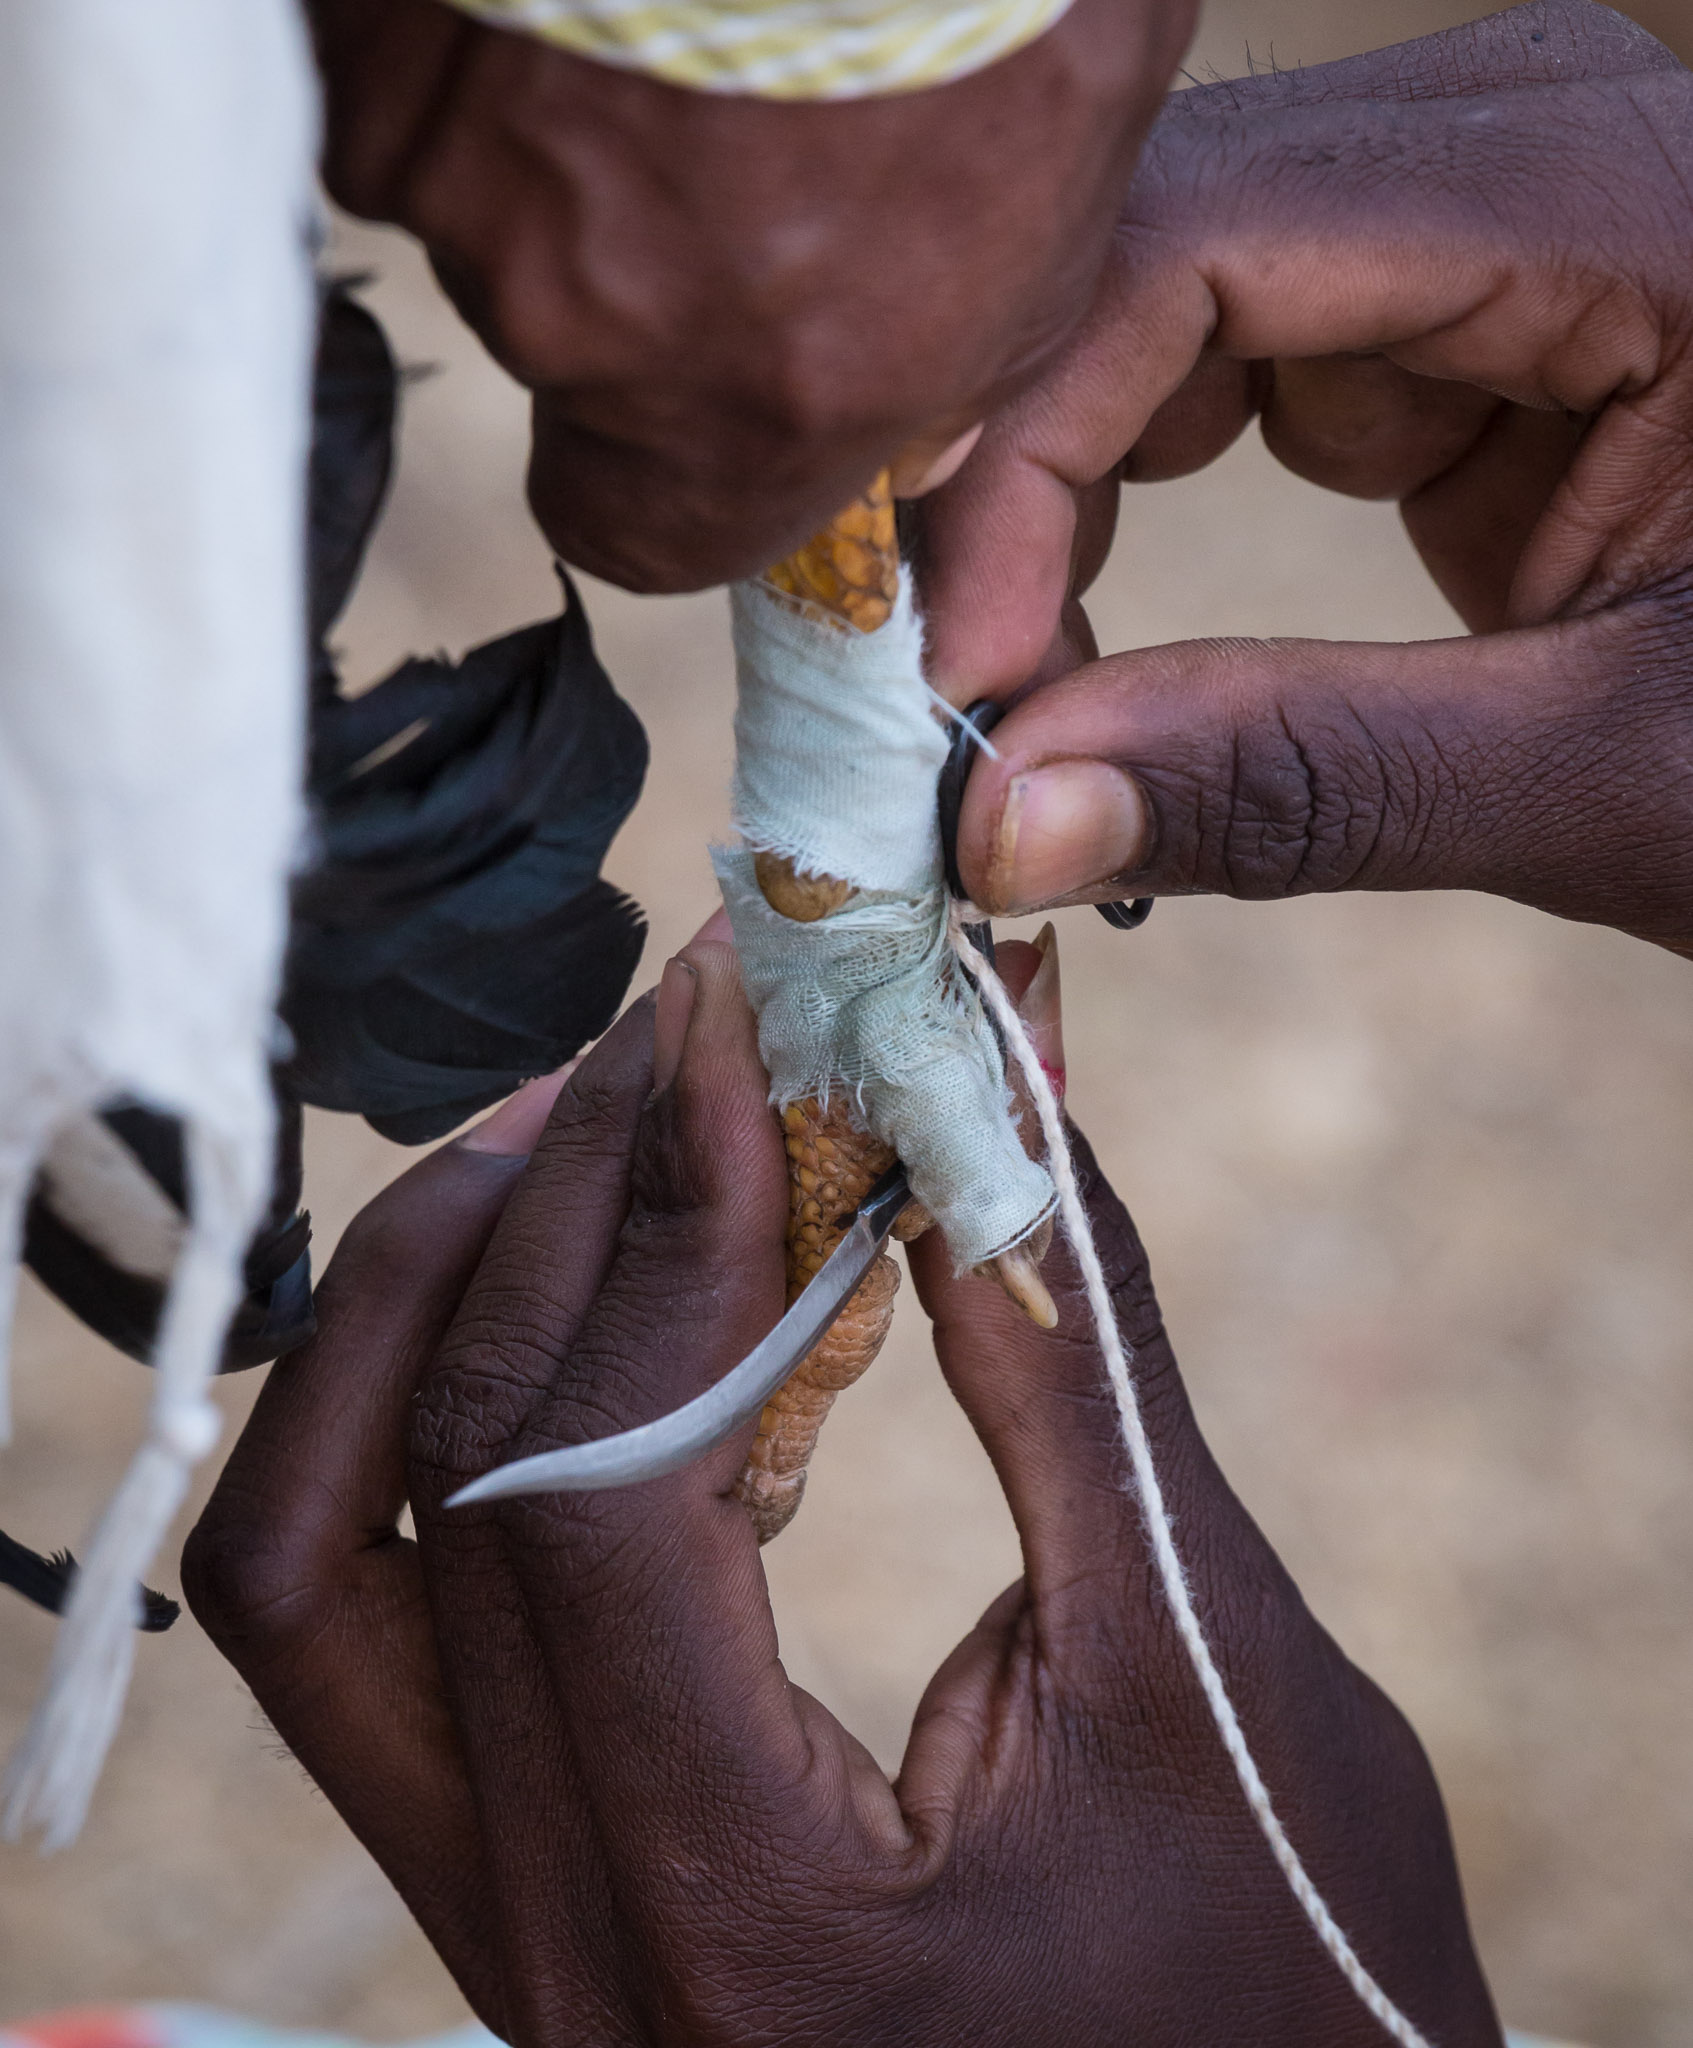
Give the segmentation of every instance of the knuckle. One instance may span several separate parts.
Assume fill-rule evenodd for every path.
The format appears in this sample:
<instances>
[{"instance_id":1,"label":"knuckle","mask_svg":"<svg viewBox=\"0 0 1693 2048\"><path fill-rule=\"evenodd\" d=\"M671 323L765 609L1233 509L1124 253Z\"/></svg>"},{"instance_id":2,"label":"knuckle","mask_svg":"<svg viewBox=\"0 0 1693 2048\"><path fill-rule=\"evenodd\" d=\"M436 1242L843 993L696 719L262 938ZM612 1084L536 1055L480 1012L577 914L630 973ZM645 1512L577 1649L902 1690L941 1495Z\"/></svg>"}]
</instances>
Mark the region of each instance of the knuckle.
<instances>
[{"instance_id":1,"label":"knuckle","mask_svg":"<svg viewBox=\"0 0 1693 2048\"><path fill-rule=\"evenodd\" d=\"M558 1376L567 1357L578 1317L569 1298L560 1298L547 1278L557 1257L556 1245L526 1244L514 1234L485 1265L472 1296L464 1304L413 1402L407 1459L413 1476L445 1491L478 1475L520 1435L535 1405Z\"/></svg>"},{"instance_id":2,"label":"knuckle","mask_svg":"<svg viewBox=\"0 0 1693 2048\"><path fill-rule=\"evenodd\" d=\"M518 383L532 389L571 385L593 370L600 353L569 278L557 275L552 265L525 259L524 251L507 248L471 259L461 257L453 269L455 287L490 350Z\"/></svg>"},{"instance_id":3,"label":"knuckle","mask_svg":"<svg viewBox=\"0 0 1693 2048\"><path fill-rule=\"evenodd\" d=\"M1350 827L1355 805L1342 797L1340 781L1306 732L1283 716L1259 722L1236 737L1232 778L1223 794L1216 825L1219 859L1236 895L1282 895L1344 884L1351 866ZM1373 761L1350 762L1374 780Z\"/></svg>"},{"instance_id":4,"label":"knuckle","mask_svg":"<svg viewBox=\"0 0 1693 2048\"><path fill-rule=\"evenodd\" d=\"M793 322L776 336L769 381L761 395L776 437L798 455L818 455L866 439L871 399L882 394L851 375L842 336L833 330L833 323Z\"/></svg>"},{"instance_id":5,"label":"knuckle","mask_svg":"<svg viewBox=\"0 0 1693 2048\"><path fill-rule=\"evenodd\" d=\"M420 1391L413 1405L408 1457L413 1478L425 1480L444 1491L481 1474L493 1456L519 1434L534 1388L522 1385L507 1366L512 1344L511 1332L502 1325L496 1340L474 1326L466 1329Z\"/></svg>"},{"instance_id":6,"label":"knuckle","mask_svg":"<svg viewBox=\"0 0 1693 2048\"><path fill-rule=\"evenodd\" d=\"M411 1234L397 1212L404 1193L397 1180L381 1191L352 1217L340 1235L329 1268L340 1269L338 1279L351 1273L363 1278L404 1261Z\"/></svg>"},{"instance_id":7,"label":"knuckle","mask_svg":"<svg viewBox=\"0 0 1693 2048\"><path fill-rule=\"evenodd\" d=\"M839 500L850 496L899 445L951 411L986 378L971 357L980 346L976 332L954 307L920 295L905 307L888 298L879 278L845 278L825 266L796 293L785 286L749 312L761 342L755 353L725 369L731 397L730 414L766 448L780 477L804 476L812 494L830 484ZM861 338L869 325L883 337L874 362L866 361Z\"/></svg>"},{"instance_id":8,"label":"knuckle","mask_svg":"<svg viewBox=\"0 0 1693 2048\"><path fill-rule=\"evenodd\" d=\"M1278 708L1235 729L1228 758L1215 774L1193 774L1184 793L1191 821L1193 875L1198 885L1250 901L1392 885L1411 876L1426 855L1437 824L1449 831L1463 816L1466 782L1441 735L1413 715L1366 718L1338 691L1292 715Z\"/></svg>"},{"instance_id":9,"label":"knuckle","mask_svg":"<svg viewBox=\"0 0 1693 2048\"><path fill-rule=\"evenodd\" d=\"M658 448L633 446L577 425L552 408L543 439L537 403L537 432L526 484L533 516L562 559L608 582L642 596L694 592L750 573L783 551L787 529L771 522L774 488L758 489L760 475L769 485L771 466L740 453L683 462L669 437ZM716 403L706 400L696 418L701 439L710 440Z\"/></svg>"},{"instance_id":10,"label":"knuckle","mask_svg":"<svg viewBox=\"0 0 1693 2048\"><path fill-rule=\"evenodd\" d=\"M650 1059L633 1078L625 1065L586 1059L571 1075L562 1092L568 1099L570 1114L552 1118L535 1153L535 1168L540 1174L574 1176L587 1164L608 1154L624 1158L630 1150L637 1112L650 1086ZM625 1014L630 1017L639 1012L644 1022L642 1046L649 1044L653 999L650 993L638 997Z\"/></svg>"},{"instance_id":11,"label":"knuckle","mask_svg":"<svg viewBox=\"0 0 1693 2048\"><path fill-rule=\"evenodd\" d=\"M299 1642L316 1628L323 1614L325 1594L308 1541L292 1533L233 1488L221 1486L187 1540L181 1564L182 1584L191 1612L239 1669L255 1652L270 1652Z\"/></svg>"}]
</instances>

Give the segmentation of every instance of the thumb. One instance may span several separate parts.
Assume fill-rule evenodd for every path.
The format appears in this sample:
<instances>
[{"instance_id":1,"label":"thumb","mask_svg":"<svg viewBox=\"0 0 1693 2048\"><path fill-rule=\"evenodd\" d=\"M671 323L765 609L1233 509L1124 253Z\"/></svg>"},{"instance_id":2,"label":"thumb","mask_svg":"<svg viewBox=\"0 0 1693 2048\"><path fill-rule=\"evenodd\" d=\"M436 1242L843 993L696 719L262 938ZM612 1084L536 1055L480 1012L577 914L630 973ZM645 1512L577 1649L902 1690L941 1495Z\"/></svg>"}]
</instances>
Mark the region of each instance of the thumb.
<instances>
[{"instance_id":1,"label":"thumb","mask_svg":"<svg viewBox=\"0 0 1693 2048\"><path fill-rule=\"evenodd\" d=\"M923 503L921 563L932 680L955 702L1012 696L1055 645L1065 599L1088 581L1079 495L1105 477L1168 475L1201 466L1228 445L1257 407L1250 366L1286 359L1379 356L1431 387L1462 385L1536 409L1589 416L1620 392L1631 401L1593 433L1581 459L1581 496L1610 505L1613 470L1631 479L1616 522L1628 546L1575 505L1541 542L1513 597L1512 617L1530 622L1610 589L1676 525L1660 480L1679 474L1679 430L1660 438L1653 420L1682 417L1685 368L1677 254L1687 240L1693 97L1685 71L1642 29L1588 0L1536 0L1485 20L1345 62L1177 93L1152 131L1088 313L1060 359L993 419L959 475ZM1441 467L1426 431L1420 454Z\"/></svg>"},{"instance_id":2,"label":"thumb","mask_svg":"<svg viewBox=\"0 0 1693 2048\"><path fill-rule=\"evenodd\" d=\"M946 1378L992 1459L1020 1536L1027 1588L1050 1656L1067 1644L1071 1676L1116 1672L1123 1654L1118 1630L1101 1628L1101 1615L1149 1617L1163 1610L1156 1569L1130 1492L1128 1456L1081 1267L1063 1231L1042 1266L1059 1314L1055 1328L1039 1329L975 1275L955 1276L938 1233L930 1232L909 1247L910 1265ZM1200 1436L1166 1337L1142 1244L1125 1209L1102 1175L1084 1136L1070 1129L1071 1157L1109 1299L1168 1504L1181 1518L1190 1562L1206 1581L1207 1604L1215 1615L1235 1601L1289 1590L1281 1570L1214 1464ZM1062 1096L1064 1068L1056 934L1050 924L1034 947L1007 940L999 949L999 968L1043 1068ZM1180 1656L1173 1637L1158 1631L1162 1654Z\"/></svg>"},{"instance_id":3,"label":"thumb","mask_svg":"<svg viewBox=\"0 0 1693 2048\"><path fill-rule=\"evenodd\" d=\"M1494 892L1572 917L1613 924L1681 950L1692 940L1693 844L1685 823L1693 793L1677 696L1645 644L1651 623L1617 612L1570 624L1466 640L1404 646L1293 641L1184 643L1101 659L1031 695L995 729L996 758L979 760L968 783L958 832L961 874L975 901L1001 914L1046 904L1161 893L1218 893L1256 900L1344 889L1464 888Z\"/></svg>"}]
</instances>

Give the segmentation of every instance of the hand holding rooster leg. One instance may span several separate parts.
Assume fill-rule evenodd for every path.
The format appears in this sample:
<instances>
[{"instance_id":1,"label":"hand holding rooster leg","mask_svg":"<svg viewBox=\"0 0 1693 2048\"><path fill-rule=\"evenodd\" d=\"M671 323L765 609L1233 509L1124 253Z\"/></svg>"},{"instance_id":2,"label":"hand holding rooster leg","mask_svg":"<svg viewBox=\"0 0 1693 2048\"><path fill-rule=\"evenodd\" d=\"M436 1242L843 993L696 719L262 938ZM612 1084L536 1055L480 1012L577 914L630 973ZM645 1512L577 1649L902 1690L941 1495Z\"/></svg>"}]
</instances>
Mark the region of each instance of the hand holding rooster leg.
<instances>
[{"instance_id":1,"label":"hand holding rooster leg","mask_svg":"<svg viewBox=\"0 0 1693 2048\"><path fill-rule=\"evenodd\" d=\"M712 1381L770 1326L782 1303L788 1177L732 953L697 943L668 971L657 1005L639 1004L571 1076L529 1165L448 1147L390 1189L354 1228L325 1283L322 1335L274 1372L185 1563L191 1599L276 1726L383 1864L489 2024L519 2048L732 2048L772 2039L841 2048L969 2040L988 2048L1187 2048L1195 2039L1286 2048L1373 2048L1380 2035L1313 1938L1243 1804L1151 1572L1085 1304L1063 1251L1048 1260L1060 1323L1044 1332L977 1279L954 1280L933 1238L913 1254L945 1372L992 1455L1022 1535L1026 1569L931 1681L897 1782L783 1672L752 1525L734 1490L745 1442L637 1489L446 1511L444 1497L497 1460L645 1420ZM1287 1828L1371 1969L1446 2048L1499 2048L1500 2035L1471 1948L1440 1799L1411 1731L1319 1628L1206 1452L1180 1384L1132 1225L1082 1150L1087 1198L1202 1614ZM419 1538L402 1541L393 1520L409 1489ZM1050 1018L1036 1032L1049 1063L1062 1064Z\"/></svg>"}]
</instances>

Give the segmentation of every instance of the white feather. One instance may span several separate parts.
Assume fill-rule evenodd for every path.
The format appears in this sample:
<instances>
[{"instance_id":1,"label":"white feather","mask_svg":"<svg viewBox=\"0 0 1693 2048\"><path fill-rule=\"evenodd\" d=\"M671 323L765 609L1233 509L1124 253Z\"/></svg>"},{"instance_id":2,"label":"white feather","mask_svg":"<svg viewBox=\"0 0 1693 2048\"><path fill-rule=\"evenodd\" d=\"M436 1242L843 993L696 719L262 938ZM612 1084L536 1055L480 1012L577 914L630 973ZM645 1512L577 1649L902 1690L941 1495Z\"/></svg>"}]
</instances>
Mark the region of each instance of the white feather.
<instances>
[{"instance_id":1,"label":"white feather","mask_svg":"<svg viewBox=\"0 0 1693 2048\"><path fill-rule=\"evenodd\" d=\"M239 1291L241 1249L265 1196L271 1116L265 1057L286 915L285 877L300 827L303 485L313 307L307 247L315 118L310 62L292 0L0 0L0 1222L8 1279L20 1201L52 1129L122 1093L178 1113L185 1124L194 1210L166 1312L147 1439L86 1551L41 1703L7 1775L7 1831L40 1823L50 1844L75 1834L119 1712L131 1653L135 1590L217 1425L204 1391Z\"/></svg>"}]
</instances>

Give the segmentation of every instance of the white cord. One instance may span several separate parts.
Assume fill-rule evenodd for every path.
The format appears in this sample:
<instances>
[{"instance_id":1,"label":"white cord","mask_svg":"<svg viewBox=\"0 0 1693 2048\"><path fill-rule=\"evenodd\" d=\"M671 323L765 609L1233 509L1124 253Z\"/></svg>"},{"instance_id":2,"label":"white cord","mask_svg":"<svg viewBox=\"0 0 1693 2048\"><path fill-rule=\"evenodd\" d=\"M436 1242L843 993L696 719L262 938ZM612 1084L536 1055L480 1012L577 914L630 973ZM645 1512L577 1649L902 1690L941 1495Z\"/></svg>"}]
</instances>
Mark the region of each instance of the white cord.
<instances>
[{"instance_id":1,"label":"white cord","mask_svg":"<svg viewBox=\"0 0 1693 2048\"><path fill-rule=\"evenodd\" d=\"M989 758L997 762L1002 758L985 733L965 712L953 704L924 681L922 686L933 708L948 722L955 725L968 735L975 747Z\"/></svg>"},{"instance_id":2,"label":"white cord","mask_svg":"<svg viewBox=\"0 0 1693 2048\"><path fill-rule=\"evenodd\" d=\"M992 966L963 927L982 918L980 912L954 901L949 920L950 943L978 987L1019 1066L1036 1107L1048 1152L1047 1165L1057 1191L1058 1213L1077 1260L1116 1405L1158 1577L1214 1723L1252 1813L1297 1902L1321 1942L1367 2010L1402 2048L1431 2048L1431 2044L1389 1998L1365 1968L1305 1868L1277 1816L1199 1622L1172 1529L1115 1312L1077 1179L1057 1097L1023 1024Z\"/></svg>"}]
</instances>

